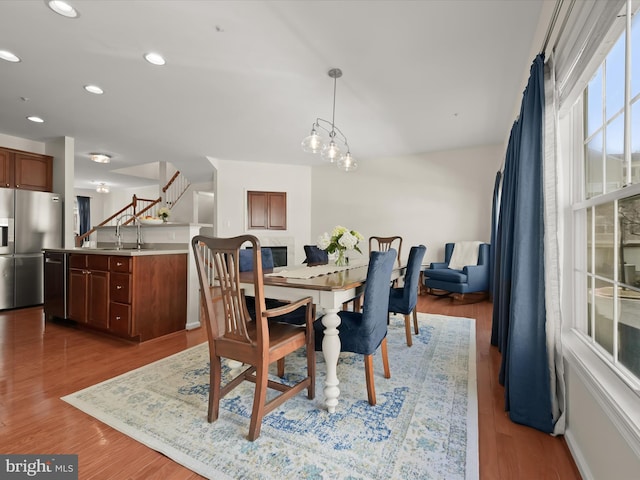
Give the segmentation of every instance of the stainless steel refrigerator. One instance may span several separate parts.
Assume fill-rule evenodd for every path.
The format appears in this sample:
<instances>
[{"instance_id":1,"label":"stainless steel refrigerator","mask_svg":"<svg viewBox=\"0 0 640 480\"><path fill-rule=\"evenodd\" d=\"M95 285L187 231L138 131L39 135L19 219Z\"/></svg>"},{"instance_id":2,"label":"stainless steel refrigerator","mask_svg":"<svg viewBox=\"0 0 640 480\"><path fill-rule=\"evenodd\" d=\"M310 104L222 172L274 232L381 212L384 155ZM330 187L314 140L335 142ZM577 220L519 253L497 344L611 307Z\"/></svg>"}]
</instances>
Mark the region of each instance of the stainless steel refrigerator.
<instances>
[{"instance_id":1,"label":"stainless steel refrigerator","mask_svg":"<svg viewBox=\"0 0 640 480\"><path fill-rule=\"evenodd\" d=\"M8 309L43 304L43 248L60 248L62 244L62 201L60 195L52 193L0 188L0 309Z\"/></svg>"}]
</instances>

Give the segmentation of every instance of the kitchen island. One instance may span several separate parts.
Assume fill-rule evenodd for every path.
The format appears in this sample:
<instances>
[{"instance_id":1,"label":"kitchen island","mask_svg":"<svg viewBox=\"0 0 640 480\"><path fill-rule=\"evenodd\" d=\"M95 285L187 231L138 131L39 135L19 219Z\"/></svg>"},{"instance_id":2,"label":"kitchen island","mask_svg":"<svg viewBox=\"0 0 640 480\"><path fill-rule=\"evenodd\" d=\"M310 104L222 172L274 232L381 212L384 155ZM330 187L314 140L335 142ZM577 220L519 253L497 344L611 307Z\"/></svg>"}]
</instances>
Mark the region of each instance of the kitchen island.
<instances>
[{"instance_id":1,"label":"kitchen island","mask_svg":"<svg viewBox=\"0 0 640 480\"><path fill-rule=\"evenodd\" d=\"M177 244L168 248L117 248L110 246L95 248L45 249L45 299L44 310L48 319L58 316L74 322L77 326L138 342L142 342L185 329L187 318L187 282L188 248ZM48 304L51 297L47 295L47 254L64 254L66 265L64 271L66 286L64 314L52 314Z\"/></svg>"}]
</instances>

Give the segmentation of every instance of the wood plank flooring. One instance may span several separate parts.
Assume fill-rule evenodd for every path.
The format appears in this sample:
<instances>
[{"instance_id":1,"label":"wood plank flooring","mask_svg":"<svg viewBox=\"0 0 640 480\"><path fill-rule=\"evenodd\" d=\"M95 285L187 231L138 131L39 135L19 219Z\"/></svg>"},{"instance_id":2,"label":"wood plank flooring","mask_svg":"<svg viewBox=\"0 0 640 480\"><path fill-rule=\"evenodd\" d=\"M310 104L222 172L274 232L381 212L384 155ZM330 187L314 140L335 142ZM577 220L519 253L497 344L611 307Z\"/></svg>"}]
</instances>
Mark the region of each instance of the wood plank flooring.
<instances>
[{"instance_id":1,"label":"wood plank flooring","mask_svg":"<svg viewBox=\"0 0 640 480\"><path fill-rule=\"evenodd\" d=\"M0 312L0 453L74 453L79 455L79 478L83 480L132 479L136 480L163 479L197 479L202 477L107 426L60 400L63 396L206 341L203 329L180 333L138 345L79 330L56 322L45 322L40 307ZM496 380L500 359L498 352L489 346L491 319L491 304L486 301L471 303L441 299L425 295L419 297L418 311L476 318L477 322L477 370L478 378L480 479L522 479L581 479L563 440L511 422L503 409L503 390Z\"/></svg>"}]
</instances>

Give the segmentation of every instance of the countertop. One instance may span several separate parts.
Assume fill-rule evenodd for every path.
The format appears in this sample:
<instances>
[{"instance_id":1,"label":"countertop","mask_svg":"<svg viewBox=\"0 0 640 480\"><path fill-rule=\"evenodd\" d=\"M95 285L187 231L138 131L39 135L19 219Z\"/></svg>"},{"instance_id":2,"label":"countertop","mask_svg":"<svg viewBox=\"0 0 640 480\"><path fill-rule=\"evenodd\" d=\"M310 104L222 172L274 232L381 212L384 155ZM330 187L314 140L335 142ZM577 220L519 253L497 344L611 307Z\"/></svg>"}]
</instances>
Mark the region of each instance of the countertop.
<instances>
[{"instance_id":1,"label":"countertop","mask_svg":"<svg viewBox=\"0 0 640 480\"><path fill-rule=\"evenodd\" d=\"M50 248L42 250L45 252L72 253L92 254L101 255L136 256L164 255L177 254L188 254L189 252L188 248L181 245L175 245L177 246L168 248L165 246L159 248L152 246L144 246L140 249L133 247L126 247L118 249L113 246L81 248Z\"/></svg>"}]
</instances>

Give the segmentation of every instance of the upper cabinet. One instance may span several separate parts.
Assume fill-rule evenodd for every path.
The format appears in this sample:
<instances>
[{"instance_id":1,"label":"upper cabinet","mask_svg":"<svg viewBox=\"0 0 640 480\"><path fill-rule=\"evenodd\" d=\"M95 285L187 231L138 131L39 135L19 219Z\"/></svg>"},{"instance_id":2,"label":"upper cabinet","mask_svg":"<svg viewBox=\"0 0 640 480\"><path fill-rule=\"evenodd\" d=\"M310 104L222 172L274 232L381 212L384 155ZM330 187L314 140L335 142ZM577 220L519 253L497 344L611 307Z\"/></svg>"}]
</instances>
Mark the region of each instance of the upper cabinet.
<instances>
[{"instance_id":1,"label":"upper cabinet","mask_svg":"<svg viewBox=\"0 0 640 480\"><path fill-rule=\"evenodd\" d=\"M25 152L4 148L0 148L0 187L51 192L53 187L53 157L46 155Z\"/></svg>"},{"instance_id":2,"label":"upper cabinet","mask_svg":"<svg viewBox=\"0 0 640 480\"><path fill-rule=\"evenodd\" d=\"M248 229L254 229L279 230L286 230L286 192L269 192L249 191L247 195L248 215Z\"/></svg>"}]
</instances>

